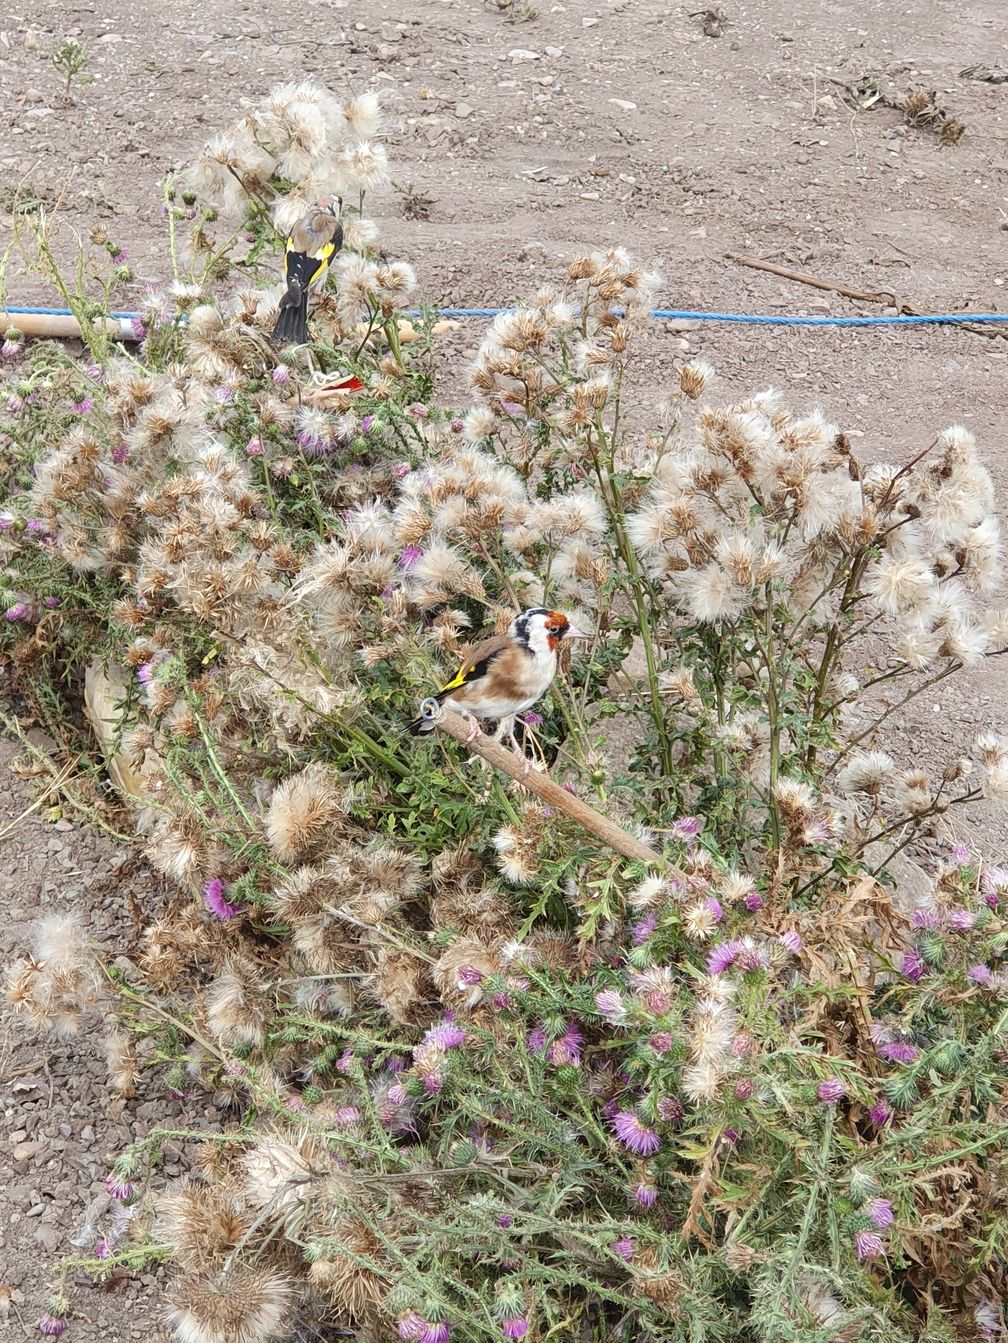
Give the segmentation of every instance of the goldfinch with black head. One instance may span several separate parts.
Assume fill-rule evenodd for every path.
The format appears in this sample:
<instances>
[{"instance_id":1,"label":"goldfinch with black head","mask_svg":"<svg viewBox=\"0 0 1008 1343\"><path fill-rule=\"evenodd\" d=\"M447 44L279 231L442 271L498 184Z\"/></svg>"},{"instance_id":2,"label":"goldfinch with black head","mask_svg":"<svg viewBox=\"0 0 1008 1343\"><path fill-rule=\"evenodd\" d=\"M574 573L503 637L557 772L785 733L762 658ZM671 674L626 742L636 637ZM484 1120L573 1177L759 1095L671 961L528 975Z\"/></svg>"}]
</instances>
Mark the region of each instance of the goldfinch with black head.
<instances>
[{"instance_id":1,"label":"goldfinch with black head","mask_svg":"<svg viewBox=\"0 0 1008 1343\"><path fill-rule=\"evenodd\" d=\"M302 345L308 342L307 313L309 289L325 279L331 259L342 247L343 232L340 216L343 200L338 196L328 195L320 198L313 209L297 221L286 240L284 273L288 289L281 299L278 318L273 331L273 339L288 345Z\"/></svg>"},{"instance_id":2,"label":"goldfinch with black head","mask_svg":"<svg viewBox=\"0 0 1008 1343\"><path fill-rule=\"evenodd\" d=\"M511 741L516 746L513 722L515 716L531 708L548 690L556 674L558 650L564 640L588 637L573 625L564 613L544 608L530 608L517 616L506 633L485 640L473 647L456 676L431 697L440 705L469 716L472 720L471 741L478 734L480 720L511 721ZM433 718L422 716L410 723L411 734L418 735L433 731L436 724Z\"/></svg>"}]
</instances>

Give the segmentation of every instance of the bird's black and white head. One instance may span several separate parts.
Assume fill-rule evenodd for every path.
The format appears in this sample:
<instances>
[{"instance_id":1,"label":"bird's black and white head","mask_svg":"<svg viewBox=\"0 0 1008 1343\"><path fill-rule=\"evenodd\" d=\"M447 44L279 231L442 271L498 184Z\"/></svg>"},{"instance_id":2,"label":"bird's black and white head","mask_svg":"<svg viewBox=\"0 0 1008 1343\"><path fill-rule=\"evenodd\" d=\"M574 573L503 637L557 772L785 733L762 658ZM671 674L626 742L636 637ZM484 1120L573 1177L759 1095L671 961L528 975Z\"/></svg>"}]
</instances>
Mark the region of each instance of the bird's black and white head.
<instances>
[{"instance_id":1,"label":"bird's black and white head","mask_svg":"<svg viewBox=\"0 0 1008 1343\"><path fill-rule=\"evenodd\" d=\"M342 199L339 195L328 194L318 198L317 204L320 209L326 210L335 217L339 218L342 207Z\"/></svg>"},{"instance_id":2,"label":"bird's black and white head","mask_svg":"<svg viewBox=\"0 0 1008 1343\"><path fill-rule=\"evenodd\" d=\"M572 625L568 617L562 612L545 608L530 608L516 617L511 626L510 635L522 646L534 654L554 653L564 639L587 637L581 631Z\"/></svg>"}]
</instances>

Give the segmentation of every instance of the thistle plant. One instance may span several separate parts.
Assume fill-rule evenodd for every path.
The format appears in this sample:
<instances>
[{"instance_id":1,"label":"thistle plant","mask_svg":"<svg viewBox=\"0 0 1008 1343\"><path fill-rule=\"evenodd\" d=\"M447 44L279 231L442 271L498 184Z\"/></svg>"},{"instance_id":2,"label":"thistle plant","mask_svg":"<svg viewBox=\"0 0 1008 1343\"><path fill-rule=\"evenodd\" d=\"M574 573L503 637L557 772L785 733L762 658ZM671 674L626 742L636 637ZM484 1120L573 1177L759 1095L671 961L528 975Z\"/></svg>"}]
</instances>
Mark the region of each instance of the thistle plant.
<instances>
[{"instance_id":1,"label":"thistle plant","mask_svg":"<svg viewBox=\"0 0 1008 1343\"><path fill-rule=\"evenodd\" d=\"M822 413L795 415L770 391L719 408L705 403L712 369L686 363L644 427L634 347L659 281L618 250L576 258L565 280L492 323L471 370L473 404L443 406L432 384L431 342L401 343L399 317L416 280L408 263L384 260L363 217L320 307L315 373L281 362L266 340L279 288L215 289L247 245L264 261L271 235L244 228L253 217L283 225L322 187L373 189L385 171L369 95L341 109L325 91L299 84L256 104L165 195L170 238L192 208L198 268L150 301L141 350L86 368L43 345L11 354L0 560L5 615L0 657L39 710L72 722L78 682L106 686L106 709L88 699L104 760L134 811L138 846L178 895L148 921L133 963L103 964L82 926L58 921L10 971L10 997L31 1024L70 1033L101 1022L111 1090L126 1104L144 1070L192 1112L119 1154L107 1178L114 1209L61 1271L171 1263L170 1322L185 1343L264 1342L299 1327L435 1343L522 1338L767 1340L998 1338L1006 1196L1000 1154L1008 1137L1007 871L943 838L946 811L1008 790L1008 742L988 733L931 775L897 766L900 705L1005 646L1006 619L986 606L1001 577L993 489L966 430L947 429L900 468L862 463ZM482 630L504 630L517 608L560 605L595 633L526 724L527 742L560 781L662 853L659 864L630 863L440 739L414 745L404 725ZM891 855L925 837L945 845L916 890L894 883ZM167 1140L197 1144L192 1171L172 1185L158 1171ZM332 391L326 376L350 372L363 387Z\"/></svg>"}]
</instances>

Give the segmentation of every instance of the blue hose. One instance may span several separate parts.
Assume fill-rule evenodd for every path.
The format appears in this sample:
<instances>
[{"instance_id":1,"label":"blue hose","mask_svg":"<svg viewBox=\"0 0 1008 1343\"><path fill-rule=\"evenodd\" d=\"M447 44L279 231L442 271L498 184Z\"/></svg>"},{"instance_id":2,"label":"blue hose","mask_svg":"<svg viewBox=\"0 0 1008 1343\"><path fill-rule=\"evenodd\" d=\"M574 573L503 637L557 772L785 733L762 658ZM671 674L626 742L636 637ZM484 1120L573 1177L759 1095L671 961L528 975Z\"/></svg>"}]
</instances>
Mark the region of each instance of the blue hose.
<instances>
[{"instance_id":1,"label":"blue hose","mask_svg":"<svg viewBox=\"0 0 1008 1343\"><path fill-rule=\"evenodd\" d=\"M685 320L759 326L846 327L872 327L922 325L963 325L1008 322L1008 313L959 313L912 315L834 317L830 316L768 315L657 309L651 312L651 317L660 320ZM444 308L435 309L442 318L491 318L516 309L510 308ZM69 309L38 307L22 307L9 305L2 309L10 316L25 315L74 316ZM142 314L137 312L109 312L106 317L125 321L142 320ZM407 316L416 317L421 314L414 309Z\"/></svg>"}]
</instances>

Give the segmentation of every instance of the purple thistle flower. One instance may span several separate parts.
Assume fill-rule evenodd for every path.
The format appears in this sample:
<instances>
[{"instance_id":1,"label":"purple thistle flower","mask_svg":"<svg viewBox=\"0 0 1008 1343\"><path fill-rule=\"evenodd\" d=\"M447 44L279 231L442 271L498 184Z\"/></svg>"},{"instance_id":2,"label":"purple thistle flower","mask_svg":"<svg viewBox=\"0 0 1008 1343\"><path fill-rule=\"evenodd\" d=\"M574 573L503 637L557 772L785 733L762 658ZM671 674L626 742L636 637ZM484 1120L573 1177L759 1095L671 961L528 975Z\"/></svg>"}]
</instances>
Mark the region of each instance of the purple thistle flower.
<instances>
[{"instance_id":1,"label":"purple thistle flower","mask_svg":"<svg viewBox=\"0 0 1008 1343\"><path fill-rule=\"evenodd\" d=\"M204 899L208 909L221 921L227 921L234 918L240 913L240 908L227 902L226 895L231 885L222 878L216 877L208 880L204 883L203 890Z\"/></svg>"},{"instance_id":2,"label":"purple thistle flower","mask_svg":"<svg viewBox=\"0 0 1008 1343\"><path fill-rule=\"evenodd\" d=\"M749 912L756 912L764 907L764 902L761 896L758 892L753 891L746 895L744 902L746 907Z\"/></svg>"},{"instance_id":3,"label":"purple thistle flower","mask_svg":"<svg viewBox=\"0 0 1008 1343\"><path fill-rule=\"evenodd\" d=\"M447 1322L438 1321L436 1322L428 1322L426 1329L420 1337L420 1343L447 1343L450 1336L450 1327Z\"/></svg>"},{"instance_id":4,"label":"purple thistle flower","mask_svg":"<svg viewBox=\"0 0 1008 1343\"><path fill-rule=\"evenodd\" d=\"M520 721L527 726L538 726L542 724L544 720L541 714L530 711L520 715Z\"/></svg>"},{"instance_id":5,"label":"purple thistle flower","mask_svg":"<svg viewBox=\"0 0 1008 1343\"><path fill-rule=\"evenodd\" d=\"M935 909L919 908L914 910L911 919L911 925L917 929L925 928L930 929L936 929L939 925L939 915Z\"/></svg>"},{"instance_id":6,"label":"purple thistle flower","mask_svg":"<svg viewBox=\"0 0 1008 1343\"><path fill-rule=\"evenodd\" d=\"M103 377L103 372L99 364L93 362L83 366L83 371L87 377L96 382L101 382Z\"/></svg>"},{"instance_id":7,"label":"purple thistle flower","mask_svg":"<svg viewBox=\"0 0 1008 1343\"><path fill-rule=\"evenodd\" d=\"M462 432L464 427L464 423L462 419L457 418L453 418L450 423L450 429L453 434L458 434Z\"/></svg>"},{"instance_id":8,"label":"purple thistle flower","mask_svg":"<svg viewBox=\"0 0 1008 1343\"><path fill-rule=\"evenodd\" d=\"M870 1118L873 1124L877 1127L881 1127L891 1119L893 1112L886 1102L879 1100L872 1108L870 1112Z\"/></svg>"},{"instance_id":9,"label":"purple thistle flower","mask_svg":"<svg viewBox=\"0 0 1008 1343\"><path fill-rule=\"evenodd\" d=\"M5 619L10 622L16 622L22 620L27 616L30 608L27 602L20 601L7 608L4 613Z\"/></svg>"},{"instance_id":10,"label":"purple thistle flower","mask_svg":"<svg viewBox=\"0 0 1008 1343\"><path fill-rule=\"evenodd\" d=\"M505 1011L510 1009L513 1003L511 995L506 990L492 995L490 1001L492 1006L498 1011Z\"/></svg>"},{"instance_id":11,"label":"purple thistle flower","mask_svg":"<svg viewBox=\"0 0 1008 1343\"><path fill-rule=\"evenodd\" d=\"M675 1097L663 1097L658 1102L657 1108L659 1119L665 1122L675 1122L682 1118L685 1111L681 1101Z\"/></svg>"},{"instance_id":12,"label":"purple thistle flower","mask_svg":"<svg viewBox=\"0 0 1008 1343\"><path fill-rule=\"evenodd\" d=\"M445 1050L455 1048L464 1043L466 1039L466 1032L449 1019L445 1020L431 1028L425 1034L423 1043L427 1045L434 1045Z\"/></svg>"},{"instance_id":13,"label":"purple thistle flower","mask_svg":"<svg viewBox=\"0 0 1008 1343\"><path fill-rule=\"evenodd\" d=\"M656 929L658 920L656 914L652 912L635 924L632 935L634 947L639 947L645 944Z\"/></svg>"},{"instance_id":14,"label":"purple thistle flower","mask_svg":"<svg viewBox=\"0 0 1008 1343\"><path fill-rule=\"evenodd\" d=\"M605 989L596 994L595 1003L597 1011L612 1024L621 1024L626 1018L626 1009L622 996L618 990L612 989Z\"/></svg>"},{"instance_id":15,"label":"purple thistle flower","mask_svg":"<svg viewBox=\"0 0 1008 1343\"><path fill-rule=\"evenodd\" d=\"M113 464L117 465L121 465L128 459L128 449L125 444L121 443L113 447L111 454Z\"/></svg>"},{"instance_id":16,"label":"purple thistle flower","mask_svg":"<svg viewBox=\"0 0 1008 1343\"><path fill-rule=\"evenodd\" d=\"M793 930L789 930L779 935L778 940L779 944L784 947L793 954L798 954L802 947L802 942L798 933Z\"/></svg>"},{"instance_id":17,"label":"purple thistle flower","mask_svg":"<svg viewBox=\"0 0 1008 1343\"><path fill-rule=\"evenodd\" d=\"M968 972L969 978L976 983L985 987L989 987L993 981L993 975L989 966L983 963L979 963L970 967Z\"/></svg>"},{"instance_id":18,"label":"purple thistle flower","mask_svg":"<svg viewBox=\"0 0 1008 1343\"><path fill-rule=\"evenodd\" d=\"M527 1040L527 1048L529 1052L541 1053L545 1048L546 1042L546 1033L545 1029L541 1027L537 1027L528 1033Z\"/></svg>"},{"instance_id":19,"label":"purple thistle flower","mask_svg":"<svg viewBox=\"0 0 1008 1343\"><path fill-rule=\"evenodd\" d=\"M12 514L8 513L0 514L0 532L8 532L12 530L14 525L14 518Z\"/></svg>"},{"instance_id":20,"label":"purple thistle flower","mask_svg":"<svg viewBox=\"0 0 1008 1343\"><path fill-rule=\"evenodd\" d=\"M696 816L687 816L676 821L671 828L673 834L681 838L692 839L698 835L702 827L702 821Z\"/></svg>"},{"instance_id":21,"label":"purple thistle flower","mask_svg":"<svg viewBox=\"0 0 1008 1343\"><path fill-rule=\"evenodd\" d=\"M262 455L264 450L261 440L257 437L253 436L248 441L245 447L246 454L250 456L255 456Z\"/></svg>"},{"instance_id":22,"label":"purple thistle flower","mask_svg":"<svg viewBox=\"0 0 1008 1343\"><path fill-rule=\"evenodd\" d=\"M952 860L957 866L961 867L968 866L970 859L970 851L969 847L962 843L958 843L952 846L951 853Z\"/></svg>"},{"instance_id":23,"label":"purple thistle flower","mask_svg":"<svg viewBox=\"0 0 1008 1343\"><path fill-rule=\"evenodd\" d=\"M337 1070L344 1075L348 1074L354 1060L354 1054L352 1048L348 1046L335 1064Z\"/></svg>"},{"instance_id":24,"label":"purple thistle flower","mask_svg":"<svg viewBox=\"0 0 1008 1343\"><path fill-rule=\"evenodd\" d=\"M121 265L125 263L127 259L127 254L124 248L119 246L111 258L114 265Z\"/></svg>"},{"instance_id":25,"label":"purple thistle flower","mask_svg":"<svg viewBox=\"0 0 1008 1343\"><path fill-rule=\"evenodd\" d=\"M225 382L216 389L214 395L217 402L221 404L233 404L235 400L236 390L234 385L229 382Z\"/></svg>"},{"instance_id":26,"label":"purple thistle flower","mask_svg":"<svg viewBox=\"0 0 1008 1343\"><path fill-rule=\"evenodd\" d=\"M48 609L56 609L60 607L61 603L61 599L55 596L51 596L44 599L44 606Z\"/></svg>"},{"instance_id":27,"label":"purple thistle flower","mask_svg":"<svg viewBox=\"0 0 1008 1343\"><path fill-rule=\"evenodd\" d=\"M504 1320L502 1323L502 1332L504 1337L508 1339L520 1339L524 1337L528 1330L527 1319L523 1316L515 1316Z\"/></svg>"},{"instance_id":28,"label":"purple thistle flower","mask_svg":"<svg viewBox=\"0 0 1008 1343\"><path fill-rule=\"evenodd\" d=\"M639 1207L646 1210L653 1207L658 1197L658 1190L654 1185L648 1182L642 1181L637 1184L633 1192L634 1199Z\"/></svg>"},{"instance_id":29,"label":"purple thistle flower","mask_svg":"<svg viewBox=\"0 0 1008 1343\"><path fill-rule=\"evenodd\" d=\"M835 1104L846 1095L846 1088L841 1080L835 1077L826 1080L819 1085L817 1092L820 1100L829 1104Z\"/></svg>"},{"instance_id":30,"label":"purple thistle flower","mask_svg":"<svg viewBox=\"0 0 1008 1343\"><path fill-rule=\"evenodd\" d=\"M707 967L707 973L711 975L721 975L735 963L741 949L741 945L736 939L718 944L712 948L708 956Z\"/></svg>"},{"instance_id":31,"label":"purple thistle flower","mask_svg":"<svg viewBox=\"0 0 1008 1343\"><path fill-rule=\"evenodd\" d=\"M914 951L905 954L902 960L902 974L910 981L916 983L922 979L926 970L926 965L918 953Z\"/></svg>"},{"instance_id":32,"label":"purple thistle flower","mask_svg":"<svg viewBox=\"0 0 1008 1343\"><path fill-rule=\"evenodd\" d=\"M715 898L711 897L704 901L704 905L714 918L716 922L720 922L723 917L723 909L719 901Z\"/></svg>"},{"instance_id":33,"label":"purple thistle flower","mask_svg":"<svg viewBox=\"0 0 1008 1343\"><path fill-rule=\"evenodd\" d=\"M291 378L289 367L285 364L281 363L274 367L271 373L271 378L274 384L280 386L287 384Z\"/></svg>"},{"instance_id":34,"label":"purple thistle flower","mask_svg":"<svg viewBox=\"0 0 1008 1343\"><path fill-rule=\"evenodd\" d=\"M737 1144L740 1140L741 1136L740 1132L730 1127L726 1127L722 1132L722 1138L729 1143L733 1145Z\"/></svg>"},{"instance_id":35,"label":"purple thistle flower","mask_svg":"<svg viewBox=\"0 0 1008 1343\"><path fill-rule=\"evenodd\" d=\"M46 1311L39 1320L37 1325L38 1331L45 1335L53 1337L61 1335L69 1326L69 1321L63 1316Z\"/></svg>"},{"instance_id":36,"label":"purple thistle flower","mask_svg":"<svg viewBox=\"0 0 1008 1343\"><path fill-rule=\"evenodd\" d=\"M581 1060L580 1046L584 1038L574 1024L568 1024L563 1035L551 1044L549 1055L550 1061L556 1066L580 1066Z\"/></svg>"},{"instance_id":37,"label":"purple thistle flower","mask_svg":"<svg viewBox=\"0 0 1008 1343\"><path fill-rule=\"evenodd\" d=\"M649 1043L652 1049L660 1055L670 1052L674 1045L674 1038L670 1032L656 1032L649 1038Z\"/></svg>"},{"instance_id":38,"label":"purple thistle flower","mask_svg":"<svg viewBox=\"0 0 1008 1343\"><path fill-rule=\"evenodd\" d=\"M877 1045L877 1051L880 1057L887 1061L908 1064L914 1062L918 1056L918 1050L912 1045L904 1041L885 1041Z\"/></svg>"},{"instance_id":39,"label":"purple thistle flower","mask_svg":"<svg viewBox=\"0 0 1008 1343\"><path fill-rule=\"evenodd\" d=\"M883 1240L877 1233L866 1230L860 1230L855 1237L855 1244L858 1261L863 1262L870 1262L877 1258L883 1251Z\"/></svg>"},{"instance_id":40,"label":"purple thistle flower","mask_svg":"<svg viewBox=\"0 0 1008 1343\"><path fill-rule=\"evenodd\" d=\"M734 1090L734 1095L736 1099L743 1100L750 1099L754 1092L754 1084L751 1078L742 1078L736 1084Z\"/></svg>"},{"instance_id":41,"label":"purple thistle flower","mask_svg":"<svg viewBox=\"0 0 1008 1343\"><path fill-rule=\"evenodd\" d=\"M654 1130L642 1124L639 1118L631 1111L618 1111L612 1119L613 1131L626 1148L638 1155L647 1156L652 1155L661 1148L661 1140Z\"/></svg>"},{"instance_id":42,"label":"purple thistle flower","mask_svg":"<svg viewBox=\"0 0 1008 1343\"><path fill-rule=\"evenodd\" d=\"M344 1128L348 1128L359 1122L361 1118L361 1113L357 1106L351 1105L347 1105L338 1108L334 1115L334 1121L337 1127Z\"/></svg>"},{"instance_id":43,"label":"purple thistle flower","mask_svg":"<svg viewBox=\"0 0 1008 1343\"><path fill-rule=\"evenodd\" d=\"M145 340L147 335L147 329L142 320L138 317L132 317L129 322L132 335L137 341L141 342Z\"/></svg>"},{"instance_id":44,"label":"purple thistle flower","mask_svg":"<svg viewBox=\"0 0 1008 1343\"><path fill-rule=\"evenodd\" d=\"M439 1071L434 1068L429 1068L420 1072L425 1094L430 1097L437 1095L444 1085L444 1080Z\"/></svg>"},{"instance_id":45,"label":"purple thistle flower","mask_svg":"<svg viewBox=\"0 0 1008 1343\"><path fill-rule=\"evenodd\" d=\"M46 526L40 519L34 518L28 518L26 525L26 529L30 534L37 535L44 535L46 532Z\"/></svg>"},{"instance_id":46,"label":"purple thistle flower","mask_svg":"<svg viewBox=\"0 0 1008 1343\"><path fill-rule=\"evenodd\" d=\"M23 343L19 341L8 338L0 345L0 358L7 360L13 360L18 356L23 347Z\"/></svg>"},{"instance_id":47,"label":"purple thistle flower","mask_svg":"<svg viewBox=\"0 0 1008 1343\"><path fill-rule=\"evenodd\" d=\"M497 1221L498 1226L504 1229L510 1228L513 1224L513 1217L509 1214L503 1213L498 1216Z\"/></svg>"},{"instance_id":48,"label":"purple thistle flower","mask_svg":"<svg viewBox=\"0 0 1008 1343\"><path fill-rule=\"evenodd\" d=\"M406 1103L409 1099L409 1095L404 1086L400 1083L396 1083L389 1087L388 1094L389 1101L398 1106Z\"/></svg>"},{"instance_id":49,"label":"purple thistle flower","mask_svg":"<svg viewBox=\"0 0 1008 1343\"><path fill-rule=\"evenodd\" d=\"M410 1310L398 1320L397 1327L400 1338L407 1343L411 1343L415 1340L419 1340L429 1327L427 1320L416 1311Z\"/></svg>"},{"instance_id":50,"label":"purple thistle flower","mask_svg":"<svg viewBox=\"0 0 1008 1343\"><path fill-rule=\"evenodd\" d=\"M484 982L485 976L482 972L471 966L464 966L460 968L458 981L460 988L470 987L474 987L478 986Z\"/></svg>"},{"instance_id":51,"label":"purple thistle flower","mask_svg":"<svg viewBox=\"0 0 1008 1343\"><path fill-rule=\"evenodd\" d=\"M968 932L974 927L975 919L975 914L971 911L964 909L954 909L949 912L948 919L948 925L954 932Z\"/></svg>"},{"instance_id":52,"label":"purple thistle flower","mask_svg":"<svg viewBox=\"0 0 1008 1343\"><path fill-rule=\"evenodd\" d=\"M102 1238L96 1243L94 1251L95 1258L99 1260L105 1260L111 1255L112 1250L106 1239Z\"/></svg>"},{"instance_id":53,"label":"purple thistle flower","mask_svg":"<svg viewBox=\"0 0 1008 1343\"><path fill-rule=\"evenodd\" d=\"M140 685L147 686L153 680L153 676L157 663L157 659L151 659L139 666L137 670L137 680Z\"/></svg>"},{"instance_id":54,"label":"purple thistle flower","mask_svg":"<svg viewBox=\"0 0 1008 1343\"><path fill-rule=\"evenodd\" d=\"M865 1209L875 1226L880 1229L885 1229L893 1225L894 1217L891 1201L880 1197L869 1199Z\"/></svg>"},{"instance_id":55,"label":"purple thistle flower","mask_svg":"<svg viewBox=\"0 0 1008 1343\"><path fill-rule=\"evenodd\" d=\"M415 566L423 557L425 552L420 546L411 545L403 548L398 561L400 567L408 570Z\"/></svg>"},{"instance_id":56,"label":"purple thistle flower","mask_svg":"<svg viewBox=\"0 0 1008 1343\"><path fill-rule=\"evenodd\" d=\"M87 413L94 408L95 403L93 397L89 396L85 396L80 401L72 403L71 410L78 415L82 415Z\"/></svg>"},{"instance_id":57,"label":"purple thistle flower","mask_svg":"<svg viewBox=\"0 0 1008 1343\"><path fill-rule=\"evenodd\" d=\"M617 1256L626 1262L630 1262L634 1258L636 1247L635 1242L630 1236L623 1236L615 1240L611 1243L610 1248Z\"/></svg>"},{"instance_id":58,"label":"purple thistle flower","mask_svg":"<svg viewBox=\"0 0 1008 1343\"><path fill-rule=\"evenodd\" d=\"M112 1198L118 1201L124 1202L131 1199L136 1189L130 1181L112 1172L105 1180L105 1188Z\"/></svg>"},{"instance_id":59,"label":"purple thistle flower","mask_svg":"<svg viewBox=\"0 0 1008 1343\"><path fill-rule=\"evenodd\" d=\"M360 433L365 437L369 435L375 423L375 417L372 415L365 415L360 422Z\"/></svg>"}]
</instances>

